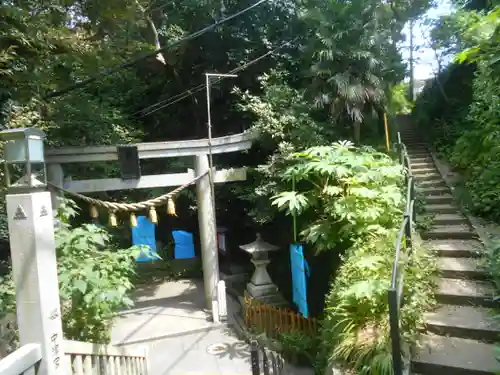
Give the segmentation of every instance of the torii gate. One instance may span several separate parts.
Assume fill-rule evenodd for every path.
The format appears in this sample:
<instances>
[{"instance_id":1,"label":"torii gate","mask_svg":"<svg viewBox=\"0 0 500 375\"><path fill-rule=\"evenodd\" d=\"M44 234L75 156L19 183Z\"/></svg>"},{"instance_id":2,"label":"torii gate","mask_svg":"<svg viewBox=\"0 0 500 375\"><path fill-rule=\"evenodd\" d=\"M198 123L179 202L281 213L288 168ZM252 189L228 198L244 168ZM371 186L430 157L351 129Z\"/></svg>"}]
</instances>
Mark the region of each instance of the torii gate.
<instances>
[{"instance_id":1,"label":"torii gate","mask_svg":"<svg viewBox=\"0 0 500 375\"><path fill-rule=\"evenodd\" d=\"M219 280L219 272L214 198L211 191L209 171L209 155L233 152L246 150L251 148L254 135L248 132L217 138L195 140L141 143L133 145L119 146L66 147L46 150L46 158L48 180L54 185L73 193L88 193L93 192L175 186L183 185L204 174L196 183L196 192L204 281L205 296L208 310L212 308L212 301L217 298L217 287ZM138 164L140 159L147 159L177 157L182 156L194 156L194 170L190 169L185 173L177 173L141 176L137 175L132 179L109 178L86 180L72 180L70 176L64 176L62 164L94 162L117 161ZM214 170L212 174L214 183L220 183L246 180L246 168ZM132 151L132 160L125 160L120 150L123 146Z\"/></svg>"}]
</instances>

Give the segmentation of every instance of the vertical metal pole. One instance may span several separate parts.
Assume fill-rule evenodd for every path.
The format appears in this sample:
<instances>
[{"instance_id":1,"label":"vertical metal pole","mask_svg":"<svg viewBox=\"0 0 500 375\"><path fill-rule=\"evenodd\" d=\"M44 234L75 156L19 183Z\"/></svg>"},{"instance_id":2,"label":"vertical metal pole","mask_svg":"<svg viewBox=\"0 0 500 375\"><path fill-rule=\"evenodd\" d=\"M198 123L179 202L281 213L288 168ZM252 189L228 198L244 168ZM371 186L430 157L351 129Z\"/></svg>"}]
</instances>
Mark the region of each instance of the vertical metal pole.
<instances>
[{"instance_id":1,"label":"vertical metal pole","mask_svg":"<svg viewBox=\"0 0 500 375\"><path fill-rule=\"evenodd\" d=\"M410 19L409 29L410 35L410 58L409 56L410 64L410 75L409 96L411 101L415 100L414 99L414 58L413 54L414 44L414 40L413 36L414 30L414 23L413 19Z\"/></svg>"},{"instance_id":2,"label":"vertical metal pole","mask_svg":"<svg viewBox=\"0 0 500 375\"><path fill-rule=\"evenodd\" d=\"M260 375L259 352L258 354L258 344L256 340L252 340L251 343L251 349L250 347L251 353L251 361L252 375Z\"/></svg>"},{"instance_id":3,"label":"vertical metal pole","mask_svg":"<svg viewBox=\"0 0 500 375\"><path fill-rule=\"evenodd\" d=\"M210 75L205 73L206 79L206 89L207 111L208 142L209 174L210 194L211 196L214 226L215 230L213 234L215 237L215 248L212 250L216 253L212 254L214 258L217 266L216 269L217 274L215 282L216 282L215 286L212 291L212 310L213 320L216 324L220 321L219 314L220 309L218 305L219 302L217 285L219 277L218 252L217 243L217 234L216 229L217 227L215 197L214 179L213 172L212 137L211 107L211 96Z\"/></svg>"},{"instance_id":4,"label":"vertical metal pole","mask_svg":"<svg viewBox=\"0 0 500 375\"><path fill-rule=\"evenodd\" d=\"M415 199L415 181L413 177L412 176L411 185L411 193L410 193L412 201L416 200ZM416 222L416 211L414 205L412 205L412 218L413 222Z\"/></svg>"},{"instance_id":5,"label":"vertical metal pole","mask_svg":"<svg viewBox=\"0 0 500 375\"><path fill-rule=\"evenodd\" d=\"M402 375L403 371L403 365L401 349L399 326L399 321L398 300L397 291L392 288L388 290L389 318L392 351L393 365L394 375Z\"/></svg>"},{"instance_id":6,"label":"vertical metal pole","mask_svg":"<svg viewBox=\"0 0 500 375\"><path fill-rule=\"evenodd\" d=\"M213 168L212 142L212 133L211 110L211 90L210 83L211 83L209 74L205 74L206 76L206 89L207 111L207 116L208 138L209 160L209 170L211 189L211 193L214 201L215 200L214 187L213 174L212 176ZM215 209L215 203L213 203L214 207Z\"/></svg>"},{"instance_id":7,"label":"vertical metal pole","mask_svg":"<svg viewBox=\"0 0 500 375\"><path fill-rule=\"evenodd\" d=\"M54 223L52 214L51 197L50 192L37 192L24 194L7 194L6 199L12 263L12 270L16 294L16 310L19 329L20 345L35 343L41 345L42 357L37 374L42 375L65 375L66 368L63 344L63 338L56 257L54 231Z\"/></svg>"},{"instance_id":8,"label":"vertical metal pole","mask_svg":"<svg viewBox=\"0 0 500 375\"><path fill-rule=\"evenodd\" d=\"M406 221L405 229L406 241L407 247L412 247L412 225L411 223L412 219L410 215L409 217L409 213L406 213L404 217L405 217Z\"/></svg>"},{"instance_id":9,"label":"vertical metal pole","mask_svg":"<svg viewBox=\"0 0 500 375\"><path fill-rule=\"evenodd\" d=\"M397 144L400 164L403 164L403 148L402 146L401 135L399 131L397 134Z\"/></svg>"},{"instance_id":10,"label":"vertical metal pole","mask_svg":"<svg viewBox=\"0 0 500 375\"><path fill-rule=\"evenodd\" d=\"M263 366L263 371L264 375L270 375L268 359L267 355L266 350L263 346L262 348Z\"/></svg>"},{"instance_id":11,"label":"vertical metal pole","mask_svg":"<svg viewBox=\"0 0 500 375\"><path fill-rule=\"evenodd\" d=\"M384 111L384 125L385 129L386 143L387 151L390 151L390 137L388 123L387 115Z\"/></svg>"}]
</instances>

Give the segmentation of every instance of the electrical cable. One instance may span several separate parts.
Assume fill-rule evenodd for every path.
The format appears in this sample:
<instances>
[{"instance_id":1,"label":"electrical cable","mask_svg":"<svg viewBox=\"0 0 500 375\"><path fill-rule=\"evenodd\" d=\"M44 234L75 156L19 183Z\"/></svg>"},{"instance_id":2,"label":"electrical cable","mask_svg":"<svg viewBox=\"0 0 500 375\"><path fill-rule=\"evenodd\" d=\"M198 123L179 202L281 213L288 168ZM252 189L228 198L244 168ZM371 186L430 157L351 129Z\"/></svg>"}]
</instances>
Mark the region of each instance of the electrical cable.
<instances>
[{"instance_id":1,"label":"electrical cable","mask_svg":"<svg viewBox=\"0 0 500 375\"><path fill-rule=\"evenodd\" d=\"M182 43L196 38L213 29L249 11L263 3L269 0L260 0L252 5L234 14L224 18L179 40L174 41L152 52L144 54L143 56L136 58L112 68L107 69L93 76L76 83L60 90L53 91L47 94L43 98L44 100L54 98L83 87L99 79L113 74L123 69L130 67L143 60L157 55L157 54Z\"/></svg>"},{"instance_id":2,"label":"electrical cable","mask_svg":"<svg viewBox=\"0 0 500 375\"><path fill-rule=\"evenodd\" d=\"M140 111L144 113L139 117L144 117L149 115L157 111L168 107L205 89L207 84L200 84L170 98L151 105ZM234 74L239 72L254 64L273 53L288 45L298 39L298 37L281 45L251 61L246 63L245 64L230 71L226 74ZM214 78L214 84L218 83L224 78Z\"/></svg>"}]
</instances>

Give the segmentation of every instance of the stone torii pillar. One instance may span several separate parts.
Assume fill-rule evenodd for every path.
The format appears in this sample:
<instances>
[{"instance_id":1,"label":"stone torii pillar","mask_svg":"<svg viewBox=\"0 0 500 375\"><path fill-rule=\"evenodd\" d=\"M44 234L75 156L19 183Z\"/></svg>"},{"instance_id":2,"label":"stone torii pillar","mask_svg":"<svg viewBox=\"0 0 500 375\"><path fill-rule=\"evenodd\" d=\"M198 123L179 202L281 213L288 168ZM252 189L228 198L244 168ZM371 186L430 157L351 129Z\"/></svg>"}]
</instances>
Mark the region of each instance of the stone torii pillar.
<instances>
[{"instance_id":1,"label":"stone torii pillar","mask_svg":"<svg viewBox=\"0 0 500 375\"><path fill-rule=\"evenodd\" d=\"M210 176L207 174L196 182L196 193L198 209L198 217L200 236L202 263L203 267L204 289L207 309L212 309L212 302L217 300L217 287L219 280L219 272L217 240L215 207L210 184ZM199 176L209 171L209 163L207 155L197 155L195 158L195 175Z\"/></svg>"}]
</instances>

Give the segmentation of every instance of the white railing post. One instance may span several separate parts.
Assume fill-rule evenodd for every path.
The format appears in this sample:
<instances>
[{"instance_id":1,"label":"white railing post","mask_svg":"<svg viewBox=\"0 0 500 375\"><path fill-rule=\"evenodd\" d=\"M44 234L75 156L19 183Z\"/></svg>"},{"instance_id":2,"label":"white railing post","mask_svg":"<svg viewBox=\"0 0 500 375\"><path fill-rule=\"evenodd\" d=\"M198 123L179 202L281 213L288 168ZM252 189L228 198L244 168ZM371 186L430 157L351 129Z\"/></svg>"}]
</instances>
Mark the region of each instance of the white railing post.
<instances>
[{"instance_id":1,"label":"white railing post","mask_svg":"<svg viewBox=\"0 0 500 375\"><path fill-rule=\"evenodd\" d=\"M21 346L33 343L40 345L42 357L37 373L39 375L65 375L66 371L64 356L60 303L55 249L54 226L52 212L51 196L49 192L35 192L31 193L9 194L6 197L12 263L13 278L15 283L17 319Z\"/></svg>"},{"instance_id":2,"label":"white railing post","mask_svg":"<svg viewBox=\"0 0 500 375\"><path fill-rule=\"evenodd\" d=\"M227 321L227 314L228 316L227 307L226 286L224 280L220 280L217 287L218 291L217 293L218 295L218 299L219 317L221 322Z\"/></svg>"}]
</instances>

